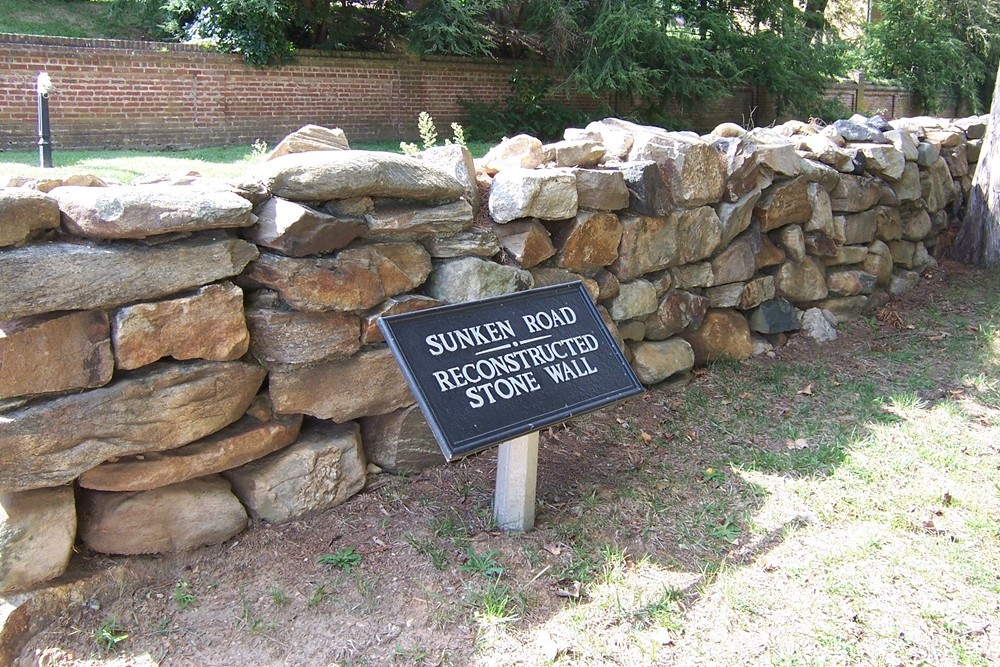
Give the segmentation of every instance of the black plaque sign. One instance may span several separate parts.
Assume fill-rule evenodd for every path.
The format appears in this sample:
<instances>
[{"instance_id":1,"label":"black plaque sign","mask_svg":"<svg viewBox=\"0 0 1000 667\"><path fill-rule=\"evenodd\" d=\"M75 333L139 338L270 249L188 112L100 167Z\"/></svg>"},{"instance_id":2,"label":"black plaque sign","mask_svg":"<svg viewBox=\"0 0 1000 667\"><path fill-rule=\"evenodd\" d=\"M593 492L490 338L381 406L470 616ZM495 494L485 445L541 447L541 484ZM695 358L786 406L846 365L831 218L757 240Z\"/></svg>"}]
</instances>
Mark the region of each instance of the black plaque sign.
<instances>
[{"instance_id":1,"label":"black plaque sign","mask_svg":"<svg viewBox=\"0 0 1000 667\"><path fill-rule=\"evenodd\" d=\"M448 461L563 421L644 391L579 281L456 305L451 305L381 318L378 323Z\"/></svg>"}]
</instances>

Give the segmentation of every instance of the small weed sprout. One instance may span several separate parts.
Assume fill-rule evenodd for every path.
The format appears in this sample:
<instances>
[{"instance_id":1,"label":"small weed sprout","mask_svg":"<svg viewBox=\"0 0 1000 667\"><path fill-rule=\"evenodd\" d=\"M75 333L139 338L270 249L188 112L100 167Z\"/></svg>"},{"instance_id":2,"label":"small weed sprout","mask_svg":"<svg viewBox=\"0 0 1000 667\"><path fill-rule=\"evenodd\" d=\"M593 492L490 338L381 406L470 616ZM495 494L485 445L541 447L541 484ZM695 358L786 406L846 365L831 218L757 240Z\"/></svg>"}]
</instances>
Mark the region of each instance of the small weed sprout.
<instances>
[{"instance_id":1,"label":"small weed sprout","mask_svg":"<svg viewBox=\"0 0 1000 667\"><path fill-rule=\"evenodd\" d=\"M418 132L422 142L424 150L436 146L438 135L437 130L433 119L428 112L423 111L418 114Z\"/></svg>"},{"instance_id":2,"label":"small weed sprout","mask_svg":"<svg viewBox=\"0 0 1000 667\"><path fill-rule=\"evenodd\" d=\"M128 638L129 636L124 627L120 622L117 616L112 615L104 619L101 623L95 630L93 634L93 638L99 653L112 652L117 650L119 644Z\"/></svg>"},{"instance_id":3,"label":"small weed sprout","mask_svg":"<svg viewBox=\"0 0 1000 667\"><path fill-rule=\"evenodd\" d=\"M249 158L252 161L259 161L264 159L269 154L269 150L267 142L258 138L251 145L251 152Z\"/></svg>"},{"instance_id":4,"label":"small weed sprout","mask_svg":"<svg viewBox=\"0 0 1000 667\"><path fill-rule=\"evenodd\" d=\"M418 131L424 151L437 145L438 137L438 131L431 115L425 111L418 113ZM445 145L458 145L466 148L467 141L463 127L458 122L452 122L453 138L444 140ZM411 157L419 154L421 147L411 142L399 142L400 149L403 154Z\"/></svg>"},{"instance_id":5,"label":"small weed sprout","mask_svg":"<svg viewBox=\"0 0 1000 667\"><path fill-rule=\"evenodd\" d=\"M360 564L362 559L362 555L356 552L353 547L349 547L338 549L332 553L323 555L318 558L319 563L339 568L345 572L350 573L354 567Z\"/></svg>"},{"instance_id":6,"label":"small weed sprout","mask_svg":"<svg viewBox=\"0 0 1000 667\"><path fill-rule=\"evenodd\" d=\"M463 147L467 147L467 140L465 136L464 128L458 122L453 122L451 126L453 133L453 138L450 140L445 140L446 146L449 142Z\"/></svg>"},{"instance_id":7,"label":"small weed sprout","mask_svg":"<svg viewBox=\"0 0 1000 667\"><path fill-rule=\"evenodd\" d=\"M330 593L324 584L319 584L314 588L307 601L307 607L314 607L320 605L326 598L330 596Z\"/></svg>"},{"instance_id":8,"label":"small weed sprout","mask_svg":"<svg viewBox=\"0 0 1000 667\"><path fill-rule=\"evenodd\" d=\"M504 568L497 562L496 558L499 552L494 549L489 550L481 555L477 555L471 547L467 550L468 560L460 566L460 570L490 578L499 578L504 572Z\"/></svg>"},{"instance_id":9,"label":"small weed sprout","mask_svg":"<svg viewBox=\"0 0 1000 667\"><path fill-rule=\"evenodd\" d=\"M182 610L187 609L197 601L197 597L191 590L189 581L184 580L176 582L172 594L174 600Z\"/></svg>"},{"instance_id":10,"label":"small weed sprout","mask_svg":"<svg viewBox=\"0 0 1000 667\"><path fill-rule=\"evenodd\" d=\"M272 601L275 606L280 607L287 605L289 603L290 599L287 593L278 586L273 586L270 590L270 596Z\"/></svg>"}]
</instances>

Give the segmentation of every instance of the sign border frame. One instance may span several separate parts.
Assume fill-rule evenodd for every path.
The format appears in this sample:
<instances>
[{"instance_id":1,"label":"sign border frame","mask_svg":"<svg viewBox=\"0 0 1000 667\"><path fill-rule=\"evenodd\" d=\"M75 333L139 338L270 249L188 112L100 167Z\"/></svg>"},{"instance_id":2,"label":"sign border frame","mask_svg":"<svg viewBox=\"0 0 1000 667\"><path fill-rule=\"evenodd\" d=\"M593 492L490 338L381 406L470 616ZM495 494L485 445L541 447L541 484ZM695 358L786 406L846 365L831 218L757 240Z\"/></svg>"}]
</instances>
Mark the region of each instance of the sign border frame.
<instances>
[{"instance_id":1,"label":"sign border frame","mask_svg":"<svg viewBox=\"0 0 1000 667\"><path fill-rule=\"evenodd\" d=\"M450 304L378 318L377 323L413 394L445 458L448 462L489 448L523 435L542 429L619 402L644 392L645 388L638 379L594 304L582 281L566 283L506 294L473 301ZM510 300L526 294L553 293L579 293L590 314L602 325L598 332L611 349L630 383L629 387L603 395L597 399L578 402L544 414L533 420L525 420L502 429L494 429L485 438L481 435L454 444L446 437L440 425L438 416L426 400L412 370L410 361L391 328L393 322L431 317L443 310L459 310L463 308L487 306L492 303Z\"/></svg>"}]
</instances>

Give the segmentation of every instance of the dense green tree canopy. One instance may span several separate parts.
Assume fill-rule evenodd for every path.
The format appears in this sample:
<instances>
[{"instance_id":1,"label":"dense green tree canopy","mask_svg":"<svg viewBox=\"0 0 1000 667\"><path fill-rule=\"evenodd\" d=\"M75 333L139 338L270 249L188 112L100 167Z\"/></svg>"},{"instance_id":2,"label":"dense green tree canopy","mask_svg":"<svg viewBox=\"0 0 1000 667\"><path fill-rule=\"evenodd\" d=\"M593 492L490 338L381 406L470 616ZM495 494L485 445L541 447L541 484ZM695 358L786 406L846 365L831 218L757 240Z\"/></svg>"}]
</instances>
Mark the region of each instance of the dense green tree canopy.
<instances>
[{"instance_id":1,"label":"dense green tree canopy","mask_svg":"<svg viewBox=\"0 0 1000 667\"><path fill-rule=\"evenodd\" d=\"M129 8L171 38L208 40L222 50L242 54L249 63L264 65L290 58L295 48L354 50L412 50L419 53L526 59L561 65L578 88L652 100L673 100L691 106L723 93L734 83L766 87L781 111L806 113L815 109L830 78L844 73L851 62L864 65L871 74L901 81L917 91L931 109L941 95L959 94L974 104L988 96L1000 48L995 37L1000 31L1000 0L874 0L882 21L869 26L861 43L852 47L842 41L827 16L829 0L147 0L112 0L118 8Z\"/></svg>"}]
</instances>

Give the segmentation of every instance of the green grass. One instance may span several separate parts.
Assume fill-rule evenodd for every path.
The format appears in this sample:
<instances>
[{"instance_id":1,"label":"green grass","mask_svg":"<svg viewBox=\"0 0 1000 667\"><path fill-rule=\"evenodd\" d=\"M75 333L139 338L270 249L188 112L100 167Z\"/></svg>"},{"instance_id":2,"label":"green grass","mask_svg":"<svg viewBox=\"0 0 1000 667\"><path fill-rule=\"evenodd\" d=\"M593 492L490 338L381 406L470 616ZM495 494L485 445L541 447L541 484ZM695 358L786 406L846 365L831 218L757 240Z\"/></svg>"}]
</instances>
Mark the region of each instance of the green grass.
<instances>
[{"instance_id":1,"label":"green grass","mask_svg":"<svg viewBox=\"0 0 1000 667\"><path fill-rule=\"evenodd\" d=\"M61 150L57 146L53 152L54 168L40 169L37 151L0 151L0 178L15 176L41 180L64 177L75 174L86 173L127 183L142 175L195 171L207 177L231 178L242 175L263 159L250 145L241 146L214 147L174 151L116 150L115 151ZM385 151L399 153L398 142L368 142L352 144L355 149ZM474 156L481 157L492 145L487 143L472 143L469 147Z\"/></svg>"},{"instance_id":2,"label":"green grass","mask_svg":"<svg viewBox=\"0 0 1000 667\"><path fill-rule=\"evenodd\" d=\"M107 0L32 0L28 2L21 0L0 0L0 32L6 33L77 37L104 38L112 38L118 36L110 26L106 16L108 4Z\"/></svg>"}]
</instances>

